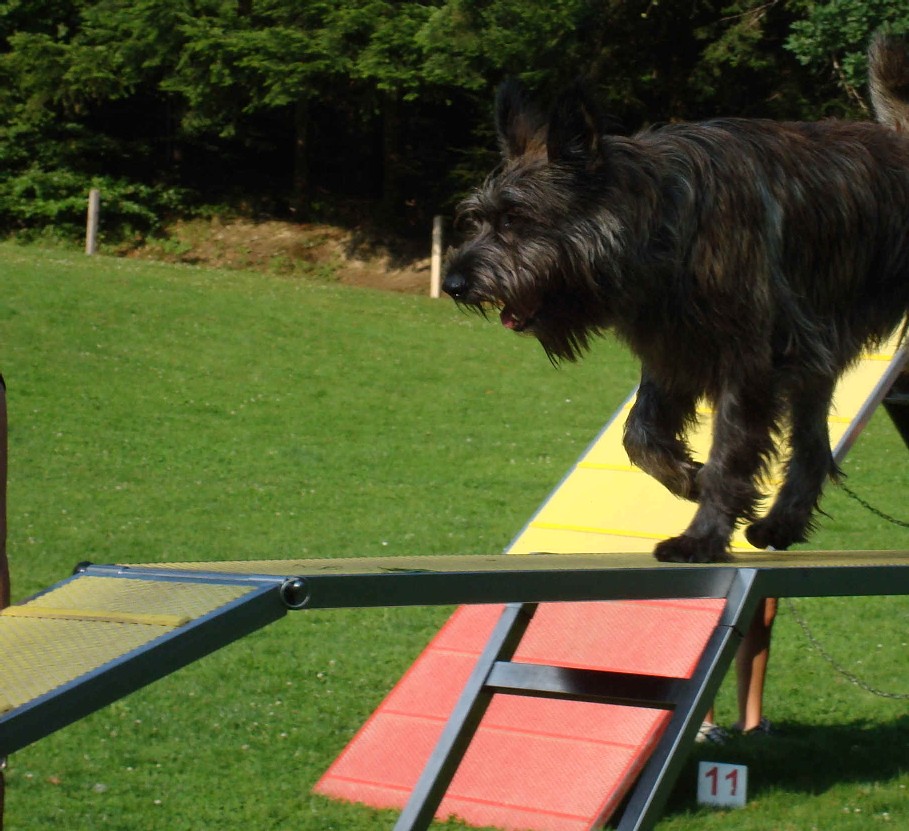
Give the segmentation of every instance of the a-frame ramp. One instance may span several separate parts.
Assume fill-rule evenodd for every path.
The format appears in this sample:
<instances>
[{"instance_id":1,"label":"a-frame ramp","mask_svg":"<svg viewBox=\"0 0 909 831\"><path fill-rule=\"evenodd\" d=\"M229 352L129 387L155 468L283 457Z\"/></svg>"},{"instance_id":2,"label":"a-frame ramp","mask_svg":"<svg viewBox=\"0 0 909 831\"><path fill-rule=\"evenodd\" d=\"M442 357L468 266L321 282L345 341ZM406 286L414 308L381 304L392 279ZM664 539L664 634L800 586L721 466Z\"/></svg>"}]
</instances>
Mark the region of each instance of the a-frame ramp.
<instances>
[{"instance_id":1,"label":"a-frame ramp","mask_svg":"<svg viewBox=\"0 0 909 831\"><path fill-rule=\"evenodd\" d=\"M435 782L423 766L446 765L441 746L433 752L447 724L464 717L462 691L484 657L502 611L501 607L460 607L316 785L316 792L377 807L405 809L396 829L424 828L428 818L422 799L441 819L453 815L473 826L493 826L511 831L583 831L599 827L613 814L650 758L648 789L662 778L675 748L659 746L672 715L669 709L495 694L447 788L448 770ZM746 629L749 620L731 620L733 597L722 598L541 604L523 635L497 657L524 663L643 676L690 679L714 657L707 654L721 624ZM695 506L678 499L629 463L621 442L623 423L634 400L629 398L509 547L509 554L526 555L534 552L601 553L605 564L620 552L650 551L656 541L679 533L689 523ZM893 341L863 358L838 384L828 428L836 460L841 461L904 367L908 356ZM699 429L690 437L695 458L707 458L711 414L703 411ZM620 827L637 828L652 811L646 803L637 805L636 816ZM740 531L733 540L733 551L754 552ZM651 797L634 793L640 804Z\"/></svg>"}]
</instances>

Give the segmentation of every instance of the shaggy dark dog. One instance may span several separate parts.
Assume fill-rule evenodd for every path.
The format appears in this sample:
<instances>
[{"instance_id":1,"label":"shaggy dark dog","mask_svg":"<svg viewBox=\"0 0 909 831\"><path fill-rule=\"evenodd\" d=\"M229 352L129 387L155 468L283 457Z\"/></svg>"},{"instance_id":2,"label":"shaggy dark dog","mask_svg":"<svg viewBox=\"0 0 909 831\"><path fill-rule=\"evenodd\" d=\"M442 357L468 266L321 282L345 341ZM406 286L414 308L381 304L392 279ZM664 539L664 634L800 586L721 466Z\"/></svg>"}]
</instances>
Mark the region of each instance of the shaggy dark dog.
<instances>
[{"instance_id":1,"label":"shaggy dark dog","mask_svg":"<svg viewBox=\"0 0 909 831\"><path fill-rule=\"evenodd\" d=\"M836 380L865 347L891 335L909 310L909 109L909 52L903 39L879 36L871 46L870 84L878 122L781 123L761 120L722 119L693 124L673 124L629 137L610 135L598 110L580 88L564 93L547 121L516 84L503 85L496 100L496 122L505 161L458 209L470 237L449 259L443 288L460 304L486 312L495 307L505 327L536 336L552 360L579 358L594 335L613 329L642 360L642 379L623 439L630 459L678 496L698 501L696 516L682 535L659 543L654 554L659 560L709 562L729 559L728 542L738 520L748 521L747 537L754 546L783 549L806 538L825 479L836 474L825 423ZM786 426L790 449L784 482L767 516L756 519L760 480ZM700 398L709 400L715 410L712 449L704 466L692 460L685 438Z\"/></svg>"}]
</instances>

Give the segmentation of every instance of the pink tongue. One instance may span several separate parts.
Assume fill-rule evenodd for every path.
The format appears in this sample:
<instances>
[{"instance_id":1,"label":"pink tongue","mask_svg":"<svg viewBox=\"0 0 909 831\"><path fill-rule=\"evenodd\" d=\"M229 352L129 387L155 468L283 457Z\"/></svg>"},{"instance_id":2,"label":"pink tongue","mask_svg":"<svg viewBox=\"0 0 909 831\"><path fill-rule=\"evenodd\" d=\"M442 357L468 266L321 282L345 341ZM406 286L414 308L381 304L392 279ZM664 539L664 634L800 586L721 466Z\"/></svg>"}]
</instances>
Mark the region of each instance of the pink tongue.
<instances>
[{"instance_id":1,"label":"pink tongue","mask_svg":"<svg viewBox=\"0 0 909 831\"><path fill-rule=\"evenodd\" d=\"M516 318L509 312L507 308L503 308L500 314L500 321L505 328L512 329L516 328L518 322Z\"/></svg>"}]
</instances>

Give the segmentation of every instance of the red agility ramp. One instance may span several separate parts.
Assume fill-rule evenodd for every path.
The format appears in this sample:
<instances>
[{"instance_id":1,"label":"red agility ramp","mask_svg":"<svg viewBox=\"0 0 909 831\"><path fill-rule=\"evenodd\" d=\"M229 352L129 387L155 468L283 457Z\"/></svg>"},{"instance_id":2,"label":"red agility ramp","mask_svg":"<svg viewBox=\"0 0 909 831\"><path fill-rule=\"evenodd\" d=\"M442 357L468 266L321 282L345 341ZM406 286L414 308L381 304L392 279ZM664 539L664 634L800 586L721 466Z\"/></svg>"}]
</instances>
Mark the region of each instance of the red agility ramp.
<instances>
[{"instance_id":1,"label":"red agility ramp","mask_svg":"<svg viewBox=\"0 0 909 831\"><path fill-rule=\"evenodd\" d=\"M646 707L616 695L584 701L529 697L549 684L509 689L507 684L484 683L488 704L444 795L434 815L442 819L453 815L473 826L492 826L510 831L583 831L601 826L616 809L653 755L666 757L651 778L655 784L664 776L665 760L675 756L680 742L693 736L693 713L705 711L718 680L692 691L673 692L673 679L712 678L720 661L728 661L755 607L742 603L751 589L733 585L723 599L680 599L541 604L533 607L531 622L516 637L516 651L501 653L513 665L605 672L618 687L667 683ZM430 818L409 814L416 796L426 790L427 769L443 766L438 757L471 685L473 674L499 669L489 647L503 612L501 606L460 607L316 785L317 793L382 808L406 808L396 829L424 828ZM513 542L508 553L602 553L605 562L619 552L649 551L657 540L679 533L689 522L695 506L671 496L660 485L629 464L620 440L630 398ZM835 457L840 461L907 361L894 342L867 356L840 383L828 423ZM695 457L707 458L711 414L705 409L690 441ZM636 791L635 819L627 827L639 828L654 811ZM732 542L733 551L753 551L740 533Z\"/></svg>"},{"instance_id":2,"label":"red agility ramp","mask_svg":"<svg viewBox=\"0 0 909 831\"><path fill-rule=\"evenodd\" d=\"M495 696L437 814L441 818L454 815L474 826L492 826L510 831L579 831L600 825L626 793L669 717L665 711L574 701L561 701L515 696ZM403 808L481 651L502 611L502 606L472 606L459 608L316 786L318 793L384 808ZM658 672L688 678L699 656L703 642L715 627L723 602L716 600L541 604L515 655L515 661L598 670ZM648 644L644 655L638 637ZM634 640L623 635L635 631Z\"/></svg>"}]
</instances>

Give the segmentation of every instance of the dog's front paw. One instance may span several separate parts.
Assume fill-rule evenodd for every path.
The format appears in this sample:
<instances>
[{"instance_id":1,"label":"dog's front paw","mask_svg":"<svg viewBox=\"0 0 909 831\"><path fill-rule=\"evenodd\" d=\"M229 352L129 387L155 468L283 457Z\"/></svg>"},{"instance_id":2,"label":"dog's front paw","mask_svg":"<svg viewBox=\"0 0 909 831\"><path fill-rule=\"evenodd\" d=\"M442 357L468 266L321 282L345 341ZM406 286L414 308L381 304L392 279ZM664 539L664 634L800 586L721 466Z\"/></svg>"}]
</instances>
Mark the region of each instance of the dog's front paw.
<instances>
[{"instance_id":1,"label":"dog's front paw","mask_svg":"<svg viewBox=\"0 0 909 831\"><path fill-rule=\"evenodd\" d=\"M654 554L655 558L661 562L696 563L729 562L733 560L727 549L725 540L713 538L695 538L683 534L679 536L662 541L655 547Z\"/></svg>"},{"instance_id":2,"label":"dog's front paw","mask_svg":"<svg viewBox=\"0 0 909 831\"><path fill-rule=\"evenodd\" d=\"M771 548L778 551L784 551L794 544L806 541L805 522L793 521L781 521L770 516L764 518L757 520L745 529L745 536L749 543L756 548L761 549Z\"/></svg>"}]
</instances>

